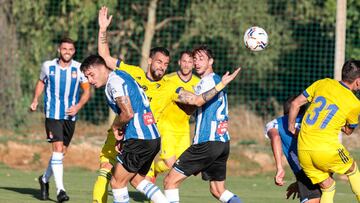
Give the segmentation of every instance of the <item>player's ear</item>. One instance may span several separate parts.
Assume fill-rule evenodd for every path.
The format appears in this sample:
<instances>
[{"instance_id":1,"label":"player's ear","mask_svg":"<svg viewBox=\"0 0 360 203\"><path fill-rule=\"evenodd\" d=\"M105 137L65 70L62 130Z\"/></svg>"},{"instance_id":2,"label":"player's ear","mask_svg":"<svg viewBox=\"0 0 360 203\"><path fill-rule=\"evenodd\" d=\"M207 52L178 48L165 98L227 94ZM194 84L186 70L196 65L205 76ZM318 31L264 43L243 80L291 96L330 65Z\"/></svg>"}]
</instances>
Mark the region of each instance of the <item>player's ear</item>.
<instances>
[{"instance_id":1,"label":"player's ear","mask_svg":"<svg viewBox=\"0 0 360 203\"><path fill-rule=\"evenodd\" d=\"M214 61L214 59L212 58L209 59L209 64L212 65L213 65Z\"/></svg>"},{"instance_id":2,"label":"player's ear","mask_svg":"<svg viewBox=\"0 0 360 203\"><path fill-rule=\"evenodd\" d=\"M148 59L148 64L149 66L152 62L152 58L150 56Z\"/></svg>"}]
</instances>

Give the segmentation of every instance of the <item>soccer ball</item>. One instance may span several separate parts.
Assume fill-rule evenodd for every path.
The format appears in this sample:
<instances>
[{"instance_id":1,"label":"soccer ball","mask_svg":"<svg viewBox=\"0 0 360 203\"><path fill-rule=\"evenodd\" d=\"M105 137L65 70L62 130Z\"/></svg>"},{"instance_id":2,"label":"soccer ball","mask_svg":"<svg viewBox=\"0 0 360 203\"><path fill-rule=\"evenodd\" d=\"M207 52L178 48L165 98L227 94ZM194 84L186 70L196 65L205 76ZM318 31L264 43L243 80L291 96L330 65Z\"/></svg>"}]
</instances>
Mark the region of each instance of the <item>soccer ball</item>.
<instances>
[{"instance_id":1,"label":"soccer ball","mask_svg":"<svg viewBox=\"0 0 360 203\"><path fill-rule=\"evenodd\" d=\"M268 36L265 30L262 28L254 26L247 29L244 35L244 42L246 47L252 51L259 51L264 50L268 43Z\"/></svg>"}]
</instances>

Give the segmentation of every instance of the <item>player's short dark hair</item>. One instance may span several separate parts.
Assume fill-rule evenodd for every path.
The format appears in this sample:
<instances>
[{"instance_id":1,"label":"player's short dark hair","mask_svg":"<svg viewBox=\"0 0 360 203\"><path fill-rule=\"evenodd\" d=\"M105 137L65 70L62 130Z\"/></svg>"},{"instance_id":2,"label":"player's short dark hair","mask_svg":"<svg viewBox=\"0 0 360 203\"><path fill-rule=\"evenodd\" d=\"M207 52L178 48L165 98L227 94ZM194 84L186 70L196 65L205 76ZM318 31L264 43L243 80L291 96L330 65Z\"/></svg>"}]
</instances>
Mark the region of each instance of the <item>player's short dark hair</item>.
<instances>
[{"instance_id":1,"label":"player's short dark hair","mask_svg":"<svg viewBox=\"0 0 360 203\"><path fill-rule=\"evenodd\" d=\"M75 41L68 37L66 37L62 38L59 42L59 46L63 43L69 43L73 45L75 48Z\"/></svg>"},{"instance_id":2,"label":"player's short dark hair","mask_svg":"<svg viewBox=\"0 0 360 203\"><path fill-rule=\"evenodd\" d=\"M161 53L166 56L170 57L170 52L164 47L155 47L150 50L150 54L149 57L152 58L154 57L156 53Z\"/></svg>"},{"instance_id":3,"label":"player's short dark hair","mask_svg":"<svg viewBox=\"0 0 360 203\"><path fill-rule=\"evenodd\" d=\"M186 54L192 57L193 57L192 51L188 50L183 50L185 51L181 51L179 55L179 59L181 59L184 54Z\"/></svg>"},{"instance_id":4,"label":"player's short dark hair","mask_svg":"<svg viewBox=\"0 0 360 203\"><path fill-rule=\"evenodd\" d=\"M342 69L342 81L348 82L351 83L356 80L356 79L360 77L360 60L357 60L351 59L347 61L346 61L343 66Z\"/></svg>"},{"instance_id":5,"label":"player's short dark hair","mask_svg":"<svg viewBox=\"0 0 360 203\"><path fill-rule=\"evenodd\" d=\"M210 58L214 59L214 55L212 51L208 46L204 45L201 45L193 49L192 53L193 57L196 53L203 52L207 55L210 60Z\"/></svg>"},{"instance_id":6,"label":"player's short dark hair","mask_svg":"<svg viewBox=\"0 0 360 203\"><path fill-rule=\"evenodd\" d=\"M80 69L83 73L84 72L90 68L92 67L90 66L97 65L105 65L107 68L105 60L100 56L98 55L91 55L84 59L84 60L81 64Z\"/></svg>"},{"instance_id":7,"label":"player's short dark hair","mask_svg":"<svg viewBox=\"0 0 360 203\"><path fill-rule=\"evenodd\" d=\"M299 95L292 95L290 96L289 96L283 104L283 111L284 115L288 115L289 113L292 101L294 101L297 97ZM302 105L299 110L298 115L304 115L306 111L306 105Z\"/></svg>"}]
</instances>

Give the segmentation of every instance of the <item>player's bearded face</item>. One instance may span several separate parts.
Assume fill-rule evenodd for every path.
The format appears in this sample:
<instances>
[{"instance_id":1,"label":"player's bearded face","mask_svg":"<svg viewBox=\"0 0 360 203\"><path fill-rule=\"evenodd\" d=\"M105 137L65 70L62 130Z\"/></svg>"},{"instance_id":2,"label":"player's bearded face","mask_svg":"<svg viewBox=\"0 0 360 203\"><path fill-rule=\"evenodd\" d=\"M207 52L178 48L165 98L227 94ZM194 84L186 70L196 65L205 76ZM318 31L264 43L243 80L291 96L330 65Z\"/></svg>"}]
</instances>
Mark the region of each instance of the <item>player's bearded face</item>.
<instances>
[{"instance_id":1,"label":"player's bearded face","mask_svg":"<svg viewBox=\"0 0 360 203\"><path fill-rule=\"evenodd\" d=\"M70 62L73 57L75 53L75 48L73 44L69 43L65 43L67 42L61 44L58 50L60 55L60 60L62 60L62 61L67 63Z\"/></svg>"},{"instance_id":2,"label":"player's bearded face","mask_svg":"<svg viewBox=\"0 0 360 203\"><path fill-rule=\"evenodd\" d=\"M179 63L181 73L184 75L187 75L191 73L193 68L193 64L194 65L192 56L190 56L187 54L183 54L181 58L178 63Z\"/></svg>"},{"instance_id":3,"label":"player's bearded face","mask_svg":"<svg viewBox=\"0 0 360 203\"><path fill-rule=\"evenodd\" d=\"M149 59L150 69L150 73L152 77L152 79L156 81L161 80L165 73L169 63L170 58L161 53L157 52L153 57Z\"/></svg>"}]
</instances>

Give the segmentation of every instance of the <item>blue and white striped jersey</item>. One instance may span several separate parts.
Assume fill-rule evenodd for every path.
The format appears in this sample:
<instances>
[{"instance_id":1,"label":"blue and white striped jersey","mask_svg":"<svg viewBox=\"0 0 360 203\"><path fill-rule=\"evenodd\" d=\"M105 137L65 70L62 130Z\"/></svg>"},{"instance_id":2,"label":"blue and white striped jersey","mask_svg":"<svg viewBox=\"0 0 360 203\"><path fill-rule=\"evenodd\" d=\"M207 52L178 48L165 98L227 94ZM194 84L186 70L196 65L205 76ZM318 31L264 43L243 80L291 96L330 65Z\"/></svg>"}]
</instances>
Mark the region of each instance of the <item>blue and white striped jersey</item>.
<instances>
[{"instance_id":1,"label":"blue and white striped jersey","mask_svg":"<svg viewBox=\"0 0 360 203\"><path fill-rule=\"evenodd\" d=\"M116 114L120 114L121 112L120 108L116 105L116 98L122 96L129 96L132 108L133 108L134 116L128 123L125 127L125 133L124 140L131 139L137 139L148 140L155 139L160 137L152 112L150 109L150 104L142 88L138 84L130 75L123 71L119 70L114 70L109 76L105 89L105 93L107 98L108 104L111 108Z\"/></svg>"},{"instance_id":2,"label":"blue and white striped jersey","mask_svg":"<svg viewBox=\"0 0 360 203\"><path fill-rule=\"evenodd\" d=\"M266 124L265 132L265 136L268 137L267 134L269 130L273 128L277 129L281 139L282 145L283 154L284 154L291 168L294 173L297 173L302 169L299 162L298 157L297 142L297 138L288 131L288 116L283 116L275 119ZM302 116L298 116L296 119L295 127L299 129L301 124L302 118Z\"/></svg>"},{"instance_id":3,"label":"blue and white striped jersey","mask_svg":"<svg viewBox=\"0 0 360 203\"><path fill-rule=\"evenodd\" d=\"M195 134L193 141L193 144L203 143L209 141L217 141L226 142L230 140L228 129L228 107L227 94L225 90L223 89L212 99L206 103L201 107L197 108L195 115L196 119ZM195 87L195 94L199 95L211 89L221 82L221 77L214 73L210 73L201 79L199 83Z\"/></svg>"},{"instance_id":4,"label":"blue and white striped jersey","mask_svg":"<svg viewBox=\"0 0 360 203\"><path fill-rule=\"evenodd\" d=\"M88 82L83 73L80 70L80 63L72 59L70 66L65 68L61 67L58 63L59 58L57 58L50 61L46 61L43 63L40 75L40 79L44 82L45 86L44 103L44 110L46 118L49 118L59 120L69 120L76 121L76 116L73 117L65 114L66 110L72 106L78 103L80 94L80 83Z\"/></svg>"}]
</instances>

